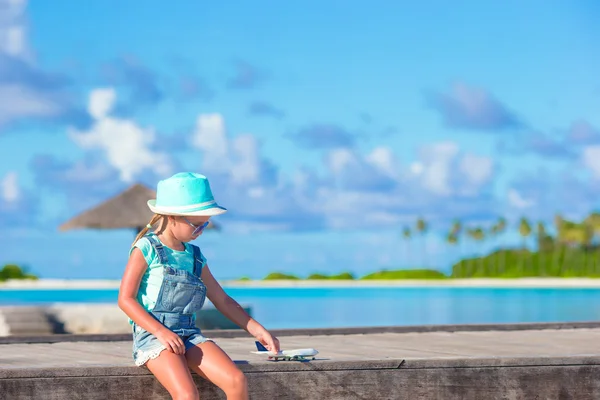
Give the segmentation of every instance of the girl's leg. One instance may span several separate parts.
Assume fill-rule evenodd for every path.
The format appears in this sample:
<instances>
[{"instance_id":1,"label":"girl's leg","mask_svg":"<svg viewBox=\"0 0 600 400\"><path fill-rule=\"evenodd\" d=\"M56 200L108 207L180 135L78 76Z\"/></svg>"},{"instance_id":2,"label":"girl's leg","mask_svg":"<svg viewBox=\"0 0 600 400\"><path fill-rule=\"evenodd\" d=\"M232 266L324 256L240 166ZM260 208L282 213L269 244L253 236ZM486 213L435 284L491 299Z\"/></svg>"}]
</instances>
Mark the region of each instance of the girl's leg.
<instances>
[{"instance_id":1,"label":"girl's leg","mask_svg":"<svg viewBox=\"0 0 600 400\"><path fill-rule=\"evenodd\" d=\"M186 353L188 365L195 372L209 380L225 392L228 400L248 400L247 380L243 373L223 350L210 340L189 349Z\"/></svg>"},{"instance_id":2,"label":"girl's leg","mask_svg":"<svg viewBox=\"0 0 600 400\"><path fill-rule=\"evenodd\" d=\"M156 359L149 360L146 365L159 381L167 390L174 400L195 400L199 399L199 393L191 375L184 356L175 354L167 350L163 350Z\"/></svg>"}]
</instances>

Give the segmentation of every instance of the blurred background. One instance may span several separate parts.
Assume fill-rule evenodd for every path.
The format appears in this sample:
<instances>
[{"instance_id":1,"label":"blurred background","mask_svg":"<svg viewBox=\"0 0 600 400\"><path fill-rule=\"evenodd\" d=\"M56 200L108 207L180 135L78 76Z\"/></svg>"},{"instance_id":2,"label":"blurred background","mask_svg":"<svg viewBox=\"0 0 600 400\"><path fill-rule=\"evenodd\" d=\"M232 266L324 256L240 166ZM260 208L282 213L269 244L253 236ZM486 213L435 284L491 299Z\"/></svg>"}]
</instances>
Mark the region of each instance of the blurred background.
<instances>
[{"instance_id":1,"label":"blurred background","mask_svg":"<svg viewBox=\"0 0 600 400\"><path fill-rule=\"evenodd\" d=\"M592 278L600 276L598 237L600 225L600 55L598 49L600 5L595 1L411 2L374 0L369 2L313 1L174 2L54 1L0 0L0 269L0 305L109 304L116 301L117 288L135 232L150 216L145 204L159 180L179 171L197 171L208 176L217 201L229 209L197 240L213 272L230 293L268 325L276 328L486 322L519 322L596 319L600 311L600 292ZM498 285L452 285L457 278L497 278ZM572 284L541 288L540 278L583 278ZM85 281L65 292L64 283L40 289L49 280ZM513 287L514 278L528 278L532 288ZM10 279L28 282L16 288ZM424 278L432 283L409 283Z\"/></svg>"}]
</instances>

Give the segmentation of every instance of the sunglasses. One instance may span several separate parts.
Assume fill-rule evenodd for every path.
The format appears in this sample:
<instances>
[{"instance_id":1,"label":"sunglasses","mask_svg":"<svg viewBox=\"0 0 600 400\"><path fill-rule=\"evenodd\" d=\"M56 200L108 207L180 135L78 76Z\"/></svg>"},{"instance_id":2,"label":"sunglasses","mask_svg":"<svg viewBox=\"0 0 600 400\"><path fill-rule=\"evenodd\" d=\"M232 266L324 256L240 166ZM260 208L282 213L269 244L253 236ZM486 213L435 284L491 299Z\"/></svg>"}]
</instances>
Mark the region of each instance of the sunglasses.
<instances>
[{"instance_id":1,"label":"sunglasses","mask_svg":"<svg viewBox=\"0 0 600 400\"><path fill-rule=\"evenodd\" d=\"M188 224L194 228L194 231L192 232L192 236L194 236L198 234L208 226L209 222L207 221L200 225L195 225L189 221L186 217L183 217L183 218Z\"/></svg>"}]
</instances>

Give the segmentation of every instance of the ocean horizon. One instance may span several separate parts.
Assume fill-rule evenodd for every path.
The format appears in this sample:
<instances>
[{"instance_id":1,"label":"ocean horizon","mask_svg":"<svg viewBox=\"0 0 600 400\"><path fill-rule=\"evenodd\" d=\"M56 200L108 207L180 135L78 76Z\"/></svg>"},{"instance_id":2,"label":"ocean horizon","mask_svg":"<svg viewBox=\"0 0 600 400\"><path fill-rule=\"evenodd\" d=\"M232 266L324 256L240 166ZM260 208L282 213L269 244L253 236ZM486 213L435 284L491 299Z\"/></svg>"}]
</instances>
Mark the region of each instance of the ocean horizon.
<instances>
[{"instance_id":1,"label":"ocean horizon","mask_svg":"<svg viewBox=\"0 0 600 400\"><path fill-rule=\"evenodd\" d=\"M326 328L368 326L509 323L564 322L578 322L600 320L600 288L500 287L389 286L303 287L224 287L225 291L241 304L251 308L253 317L270 329L307 328ZM13 288L8 290L0 289L0 306L15 305L54 305L58 303L117 303L118 288L78 289L61 290L44 288L26 289Z\"/></svg>"}]
</instances>

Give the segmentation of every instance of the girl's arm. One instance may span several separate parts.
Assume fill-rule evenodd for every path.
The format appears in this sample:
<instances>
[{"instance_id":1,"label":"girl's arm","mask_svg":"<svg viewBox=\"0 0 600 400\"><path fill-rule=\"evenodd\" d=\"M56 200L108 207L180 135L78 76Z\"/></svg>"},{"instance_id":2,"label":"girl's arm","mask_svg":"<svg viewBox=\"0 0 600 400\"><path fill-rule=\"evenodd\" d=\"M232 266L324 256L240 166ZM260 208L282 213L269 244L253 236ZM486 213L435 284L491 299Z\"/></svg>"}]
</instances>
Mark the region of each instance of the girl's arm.
<instances>
[{"instance_id":1,"label":"girl's arm","mask_svg":"<svg viewBox=\"0 0 600 400\"><path fill-rule=\"evenodd\" d=\"M185 354L185 348L183 343L180 338L148 313L137 300L137 294L141 279L147 268L147 264L142 253L139 248L135 248L132 253L126 266L124 274L121 281L118 299L118 305L122 311L134 321L138 325L158 338L168 349L177 354Z\"/></svg>"},{"instance_id":2,"label":"girl's arm","mask_svg":"<svg viewBox=\"0 0 600 400\"><path fill-rule=\"evenodd\" d=\"M208 265L205 265L202 270L201 277L207 289L207 296L210 300L220 312L241 328L262 342L269 350L279 352L279 341L269 333L264 327L251 317L246 312L238 303L225 292L216 280L209 269Z\"/></svg>"}]
</instances>

